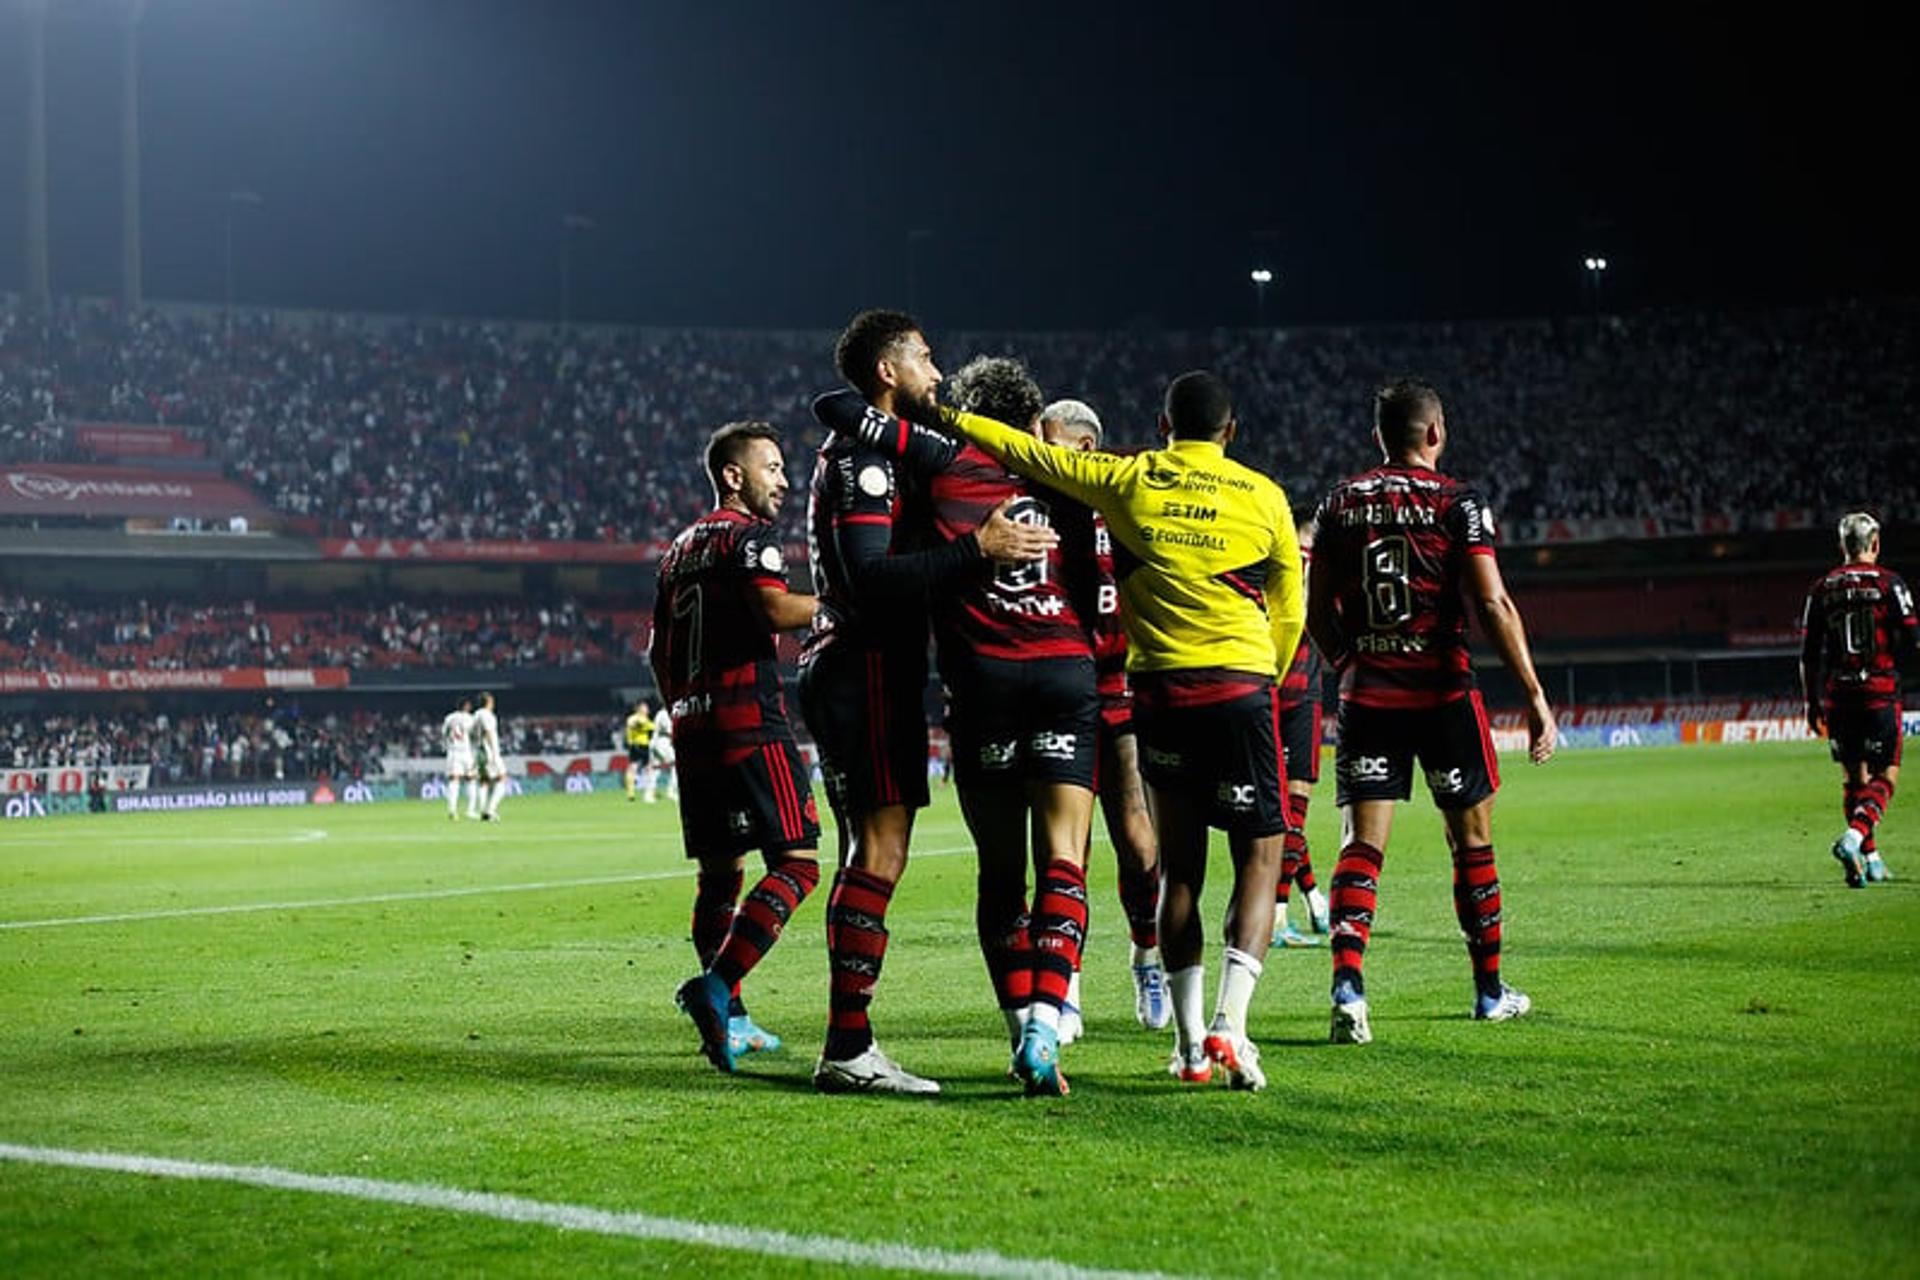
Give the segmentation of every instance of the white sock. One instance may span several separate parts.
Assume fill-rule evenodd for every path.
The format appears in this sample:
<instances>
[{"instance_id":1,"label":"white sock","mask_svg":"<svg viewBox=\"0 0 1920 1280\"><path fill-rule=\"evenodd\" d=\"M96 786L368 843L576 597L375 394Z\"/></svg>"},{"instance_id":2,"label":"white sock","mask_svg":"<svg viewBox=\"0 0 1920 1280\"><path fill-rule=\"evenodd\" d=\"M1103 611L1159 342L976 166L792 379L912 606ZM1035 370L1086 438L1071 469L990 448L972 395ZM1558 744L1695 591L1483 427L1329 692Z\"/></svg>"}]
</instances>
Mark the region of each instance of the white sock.
<instances>
[{"instance_id":1,"label":"white sock","mask_svg":"<svg viewBox=\"0 0 1920 1280\"><path fill-rule=\"evenodd\" d=\"M457 815L460 784L459 779L453 778L448 780L447 794L448 798L448 808L450 815Z\"/></svg>"},{"instance_id":2,"label":"white sock","mask_svg":"<svg viewBox=\"0 0 1920 1280\"><path fill-rule=\"evenodd\" d=\"M1216 1020L1226 1021L1235 1033L1245 1035L1248 1006L1264 966L1249 954L1229 946L1225 949L1224 966L1220 979Z\"/></svg>"},{"instance_id":3,"label":"white sock","mask_svg":"<svg viewBox=\"0 0 1920 1280\"><path fill-rule=\"evenodd\" d=\"M1157 947L1145 948L1135 945L1131 949L1131 963L1134 968L1159 965L1161 960L1159 951Z\"/></svg>"},{"instance_id":4,"label":"white sock","mask_svg":"<svg viewBox=\"0 0 1920 1280\"><path fill-rule=\"evenodd\" d=\"M1058 1031L1061 1010L1052 1004L1036 1000L1028 1009L1028 1020Z\"/></svg>"},{"instance_id":5,"label":"white sock","mask_svg":"<svg viewBox=\"0 0 1920 1280\"><path fill-rule=\"evenodd\" d=\"M1177 1047L1184 1052L1201 1043L1205 1035L1204 1010L1204 964L1197 964L1188 968L1171 971L1167 975L1174 1008Z\"/></svg>"},{"instance_id":6,"label":"white sock","mask_svg":"<svg viewBox=\"0 0 1920 1280\"><path fill-rule=\"evenodd\" d=\"M476 777L468 781L468 794L467 815L470 819L479 817L483 786Z\"/></svg>"},{"instance_id":7,"label":"white sock","mask_svg":"<svg viewBox=\"0 0 1920 1280\"><path fill-rule=\"evenodd\" d=\"M500 801L506 790L506 782L504 778L493 783L488 792L486 803L486 812L497 817Z\"/></svg>"},{"instance_id":8,"label":"white sock","mask_svg":"<svg viewBox=\"0 0 1920 1280\"><path fill-rule=\"evenodd\" d=\"M1077 969L1072 972L1066 998L1066 1004L1077 1010L1082 1007L1081 994L1081 974Z\"/></svg>"},{"instance_id":9,"label":"white sock","mask_svg":"<svg viewBox=\"0 0 1920 1280\"><path fill-rule=\"evenodd\" d=\"M1006 1023L1012 1046L1017 1049L1022 1039L1025 1026L1030 1015L1031 1006L1022 1006L1015 1008L1002 1010Z\"/></svg>"}]
</instances>

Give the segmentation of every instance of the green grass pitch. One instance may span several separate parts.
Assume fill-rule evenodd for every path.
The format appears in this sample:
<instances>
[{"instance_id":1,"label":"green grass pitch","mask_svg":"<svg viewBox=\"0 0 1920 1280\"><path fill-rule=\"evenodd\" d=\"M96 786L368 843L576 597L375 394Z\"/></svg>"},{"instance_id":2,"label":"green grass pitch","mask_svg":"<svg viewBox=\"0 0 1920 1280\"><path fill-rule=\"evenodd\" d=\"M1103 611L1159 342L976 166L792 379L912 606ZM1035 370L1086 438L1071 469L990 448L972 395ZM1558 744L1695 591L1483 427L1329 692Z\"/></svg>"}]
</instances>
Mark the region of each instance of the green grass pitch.
<instances>
[{"instance_id":1,"label":"green grass pitch","mask_svg":"<svg viewBox=\"0 0 1920 1280\"><path fill-rule=\"evenodd\" d=\"M707 1067L669 993L691 970L688 876L670 810L603 794L510 802L500 828L448 822L438 805L58 818L0 829L0 1144L109 1152L418 1183L820 1237L1177 1274L1913 1274L1920 1256L1920 863L1911 797L1897 796L1881 840L1897 881L1849 892L1826 849L1839 827L1837 772L1814 744L1570 753L1537 771L1510 757L1495 831L1506 898L1506 973L1536 1001L1522 1023L1475 1025L1438 822L1423 798L1404 808L1388 854L1369 974L1376 1043L1360 1049L1327 1045L1327 950L1272 952L1251 1019L1272 1084L1259 1096L1177 1085L1163 1071L1170 1038L1135 1027L1110 853L1095 849L1086 1040L1066 1052L1069 1099L1017 1097L972 926L972 863L951 793L938 794L889 921L894 939L873 1014L884 1047L947 1089L936 1101L817 1097L807 1083L825 1016L822 890L748 986L751 1008L789 1044L728 1079ZM826 1263L502 1222L426 1208L0 1160L0 1274L605 1274L699 1269L712 1274L845 1274ZM1309 832L1323 879L1338 845L1328 780ZM1215 974L1226 869L1220 854L1206 904ZM19 922L102 916L137 918L22 929Z\"/></svg>"}]
</instances>

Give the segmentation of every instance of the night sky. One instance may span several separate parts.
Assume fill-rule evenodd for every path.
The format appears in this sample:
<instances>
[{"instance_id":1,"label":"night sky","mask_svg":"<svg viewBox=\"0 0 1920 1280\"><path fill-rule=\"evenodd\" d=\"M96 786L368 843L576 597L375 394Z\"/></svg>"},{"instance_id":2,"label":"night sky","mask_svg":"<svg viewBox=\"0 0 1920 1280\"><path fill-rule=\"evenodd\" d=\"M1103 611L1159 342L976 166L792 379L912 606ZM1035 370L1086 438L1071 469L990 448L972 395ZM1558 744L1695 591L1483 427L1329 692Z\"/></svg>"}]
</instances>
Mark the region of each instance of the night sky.
<instances>
[{"instance_id":1,"label":"night sky","mask_svg":"<svg viewBox=\"0 0 1920 1280\"><path fill-rule=\"evenodd\" d=\"M237 216L237 294L244 303L553 318L565 213L594 219L574 237L576 319L740 327L834 326L860 304L912 305L940 329L1244 325L1257 318L1250 266L1275 270L1264 319L1283 324L1558 313L1589 307L1582 256L1606 254L1605 305L1800 302L1844 294L1920 292L1901 203L1913 123L1903 42L1868 10L1829 5L1756 20L1757 7L1080 4L603 3L582 0L152 0L142 33L146 287L149 298L219 299L225 191L247 188L265 202ZM106 295L119 288L119 0L52 0L48 44L54 290ZM0 1L0 290L21 288L25 89L18 0Z\"/></svg>"}]
</instances>

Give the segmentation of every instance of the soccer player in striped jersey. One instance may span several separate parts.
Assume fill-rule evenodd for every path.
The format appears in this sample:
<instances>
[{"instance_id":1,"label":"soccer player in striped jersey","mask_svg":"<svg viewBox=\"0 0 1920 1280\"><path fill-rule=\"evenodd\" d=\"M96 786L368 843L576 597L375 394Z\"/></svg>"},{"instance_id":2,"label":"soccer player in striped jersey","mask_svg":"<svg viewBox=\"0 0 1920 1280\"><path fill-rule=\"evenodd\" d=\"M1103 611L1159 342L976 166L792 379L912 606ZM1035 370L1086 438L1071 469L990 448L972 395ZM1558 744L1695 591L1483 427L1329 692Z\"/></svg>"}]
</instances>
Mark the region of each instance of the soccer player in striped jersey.
<instances>
[{"instance_id":1,"label":"soccer player in striped jersey","mask_svg":"<svg viewBox=\"0 0 1920 1280\"><path fill-rule=\"evenodd\" d=\"M1097 744L1098 707L1089 621L1095 609L1092 516L1086 508L1021 479L989 456L941 432L918 428L872 432L864 442L898 454L910 477L925 488L931 537L937 544L962 536L990 512L1002 508L1017 522L1059 530L1060 542L1045 557L966 575L933 602L932 619L945 694L956 787L979 860L976 923L980 945L1013 1046L1012 1072L1031 1093L1067 1093L1058 1053L1086 924L1085 868ZM960 369L945 384L952 404L1036 431L1045 397L1022 365L1005 357L980 357ZM1032 825L1036 890L1029 914L1026 873Z\"/></svg>"},{"instance_id":2,"label":"soccer player in striped jersey","mask_svg":"<svg viewBox=\"0 0 1920 1280\"><path fill-rule=\"evenodd\" d=\"M1880 523L1867 512L1851 512L1839 522L1843 562L1812 585L1803 614L1803 644L1800 669L1809 727L1828 738L1832 757L1842 767L1845 828L1831 848L1851 888L1888 878L1874 836L1897 784L1902 743L1899 658L1913 655L1920 629L1911 592L1901 577L1880 565Z\"/></svg>"},{"instance_id":3,"label":"soccer player in striped jersey","mask_svg":"<svg viewBox=\"0 0 1920 1280\"><path fill-rule=\"evenodd\" d=\"M1308 903L1310 928L1317 934L1329 932L1329 901L1317 885L1306 834L1307 817L1313 789L1318 780L1322 730L1322 661L1309 636L1304 634L1280 685L1281 739L1285 759L1288 792L1289 820L1275 912L1275 945L1294 947L1314 946L1314 939L1299 933L1288 919L1290 891L1297 884ZM1308 515L1297 530L1304 563L1310 563L1313 523Z\"/></svg>"},{"instance_id":4,"label":"soccer player in striped jersey","mask_svg":"<svg viewBox=\"0 0 1920 1280\"><path fill-rule=\"evenodd\" d=\"M712 434L704 456L716 506L675 538L660 563L649 658L672 725L681 791L679 812L686 854L698 863L691 932L702 971L679 987L675 1000L694 1022L710 1063L730 1073L739 1054L778 1047L779 1040L753 1023L739 997L740 984L778 940L792 914L818 884L819 824L805 765L788 721L775 646L776 634L810 626L818 604L813 596L790 591L775 518L788 490L779 432L765 421L727 423ZM767 868L743 903L744 852L758 848Z\"/></svg>"},{"instance_id":5,"label":"soccer player in striped jersey","mask_svg":"<svg viewBox=\"0 0 1920 1280\"><path fill-rule=\"evenodd\" d=\"M1474 971L1476 1019L1503 1020L1525 1014L1532 1002L1500 978L1502 905L1492 842L1492 808L1499 777L1484 707L1474 684L1466 641L1467 601L1526 695L1531 757L1537 765L1550 758L1556 742L1556 722L1533 667L1521 617L1497 570L1494 522L1480 493L1436 470L1448 437L1441 399L1430 386L1402 380L1376 394L1374 437L1385 464L1337 484L1318 509L1308 594L1308 631L1341 676L1335 798L1343 813L1343 846L1334 875L1331 914L1333 972L1331 1038L1336 1043L1367 1043L1372 1035L1362 970L1395 803L1410 798L1416 758L1445 823L1454 866L1454 903Z\"/></svg>"},{"instance_id":6,"label":"soccer player in striped jersey","mask_svg":"<svg viewBox=\"0 0 1920 1280\"><path fill-rule=\"evenodd\" d=\"M1058 540L1052 530L1011 520L1004 503L975 528L931 545L910 546L903 530L925 498L903 488L895 454L837 433L822 446L813 478L808 522L811 566L821 607L801 655L800 689L804 714L822 754L823 777L840 833L840 865L827 906L830 988L829 1031L813 1080L821 1092L938 1093L938 1083L904 1070L878 1047L868 1012L889 942L885 919L894 889L905 868L915 812L927 804L926 655L930 602L993 564L1019 565L1045 556ZM872 309L854 317L836 345L836 365L863 407L872 405L889 421L934 420L941 376L919 324L904 313Z\"/></svg>"},{"instance_id":7,"label":"soccer player in striped jersey","mask_svg":"<svg viewBox=\"0 0 1920 1280\"><path fill-rule=\"evenodd\" d=\"M1173 1015L1159 948L1157 918L1161 881L1157 844L1140 774L1132 691L1126 674L1127 642L1115 575L1113 541L1103 516L1092 514L1097 588L1093 621L1093 647L1099 714L1096 788L1108 836L1116 857L1118 890L1131 941L1130 969L1136 999L1135 1018L1149 1030L1163 1030ZM1104 427L1094 409L1083 401L1063 398L1048 405L1041 414L1041 437L1051 444L1088 452L1100 449ZM1069 1003L1078 1013L1078 982Z\"/></svg>"},{"instance_id":8,"label":"soccer player in striped jersey","mask_svg":"<svg viewBox=\"0 0 1920 1280\"><path fill-rule=\"evenodd\" d=\"M1247 1012L1269 943L1286 820L1283 767L1277 736L1279 664L1297 645L1302 619L1299 555L1287 498L1269 478L1225 456L1239 426L1224 382L1202 369L1170 382L1159 427L1166 446L1123 457L1055 446L1009 424L946 408L944 424L1013 470L1102 513L1113 538L1146 781L1164 875L1158 928L1174 1004L1175 1054L1169 1070L1184 1082L1203 1083L1219 1069L1234 1088L1256 1090L1266 1085L1257 1048L1247 1035ZM1226 830L1234 874L1224 966L1213 1023L1204 1021L1204 932L1198 909L1213 827ZM854 430L891 430L884 418Z\"/></svg>"}]
</instances>

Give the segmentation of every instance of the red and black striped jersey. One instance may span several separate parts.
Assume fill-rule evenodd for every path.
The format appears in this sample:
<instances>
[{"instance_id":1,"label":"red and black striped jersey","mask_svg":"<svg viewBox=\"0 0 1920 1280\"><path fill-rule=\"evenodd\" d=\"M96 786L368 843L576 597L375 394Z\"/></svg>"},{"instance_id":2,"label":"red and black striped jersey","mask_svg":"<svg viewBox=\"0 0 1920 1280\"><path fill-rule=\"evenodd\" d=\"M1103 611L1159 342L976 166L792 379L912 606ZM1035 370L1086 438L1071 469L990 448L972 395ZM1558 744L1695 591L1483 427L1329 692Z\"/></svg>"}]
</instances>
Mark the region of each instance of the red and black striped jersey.
<instances>
[{"instance_id":1,"label":"red and black striped jersey","mask_svg":"<svg viewBox=\"0 0 1920 1280\"><path fill-rule=\"evenodd\" d=\"M811 484L808 520L809 556L819 608L800 656L804 665L833 645L878 652L925 664L929 599L934 595L985 564L972 534L938 547L912 549L902 521L925 499L903 495L891 453L836 435L821 447Z\"/></svg>"},{"instance_id":2,"label":"red and black striped jersey","mask_svg":"<svg viewBox=\"0 0 1920 1280\"><path fill-rule=\"evenodd\" d=\"M1093 571L1094 538L1089 510L1016 476L976 447L953 442L948 458L926 478L932 533L938 543L955 539L973 532L1004 500L1013 499L1005 514L1013 521L1058 529L1062 539L1045 558L1017 565L988 565L955 584L954 589L933 601L933 624L938 644L987 657L1010 660L1093 656L1089 623L1081 614Z\"/></svg>"},{"instance_id":3,"label":"red and black striped jersey","mask_svg":"<svg viewBox=\"0 0 1920 1280\"><path fill-rule=\"evenodd\" d=\"M1112 539L1103 517L1096 512L1092 517L1095 598L1092 637L1098 691L1103 699L1127 696L1126 660L1128 648L1121 610Z\"/></svg>"},{"instance_id":4,"label":"red and black striped jersey","mask_svg":"<svg viewBox=\"0 0 1920 1280\"><path fill-rule=\"evenodd\" d=\"M656 591L650 659L663 702L672 720L675 745L683 767L730 763L767 743L785 741L790 736L772 632L756 595L764 587L787 590L784 555L775 524L748 514L722 509L701 517L675 538L661 561Z\"/></svg>"},{"instance_id":5,"label":"red and black striped jersey","mask_svg":"<svg viewBox=\"0 0 1920 1280\"><path fill-rule=\"evenodd\" d=\"M1303 631L1299 644L1280 684L1280 707L1285 710L1320 701L1322 694L1322 661L1309 636ZM1303 546L1302 553L1303 577L1310 568L1311 552Z\"/></svg>"},{"instance_id":6,"label":"red and black striped jersey","mask_svg":"<svg viewBox=\"0 0 1920 1280\"><path fill-rule=\"evenodd\" d=\"M1803 611L1802 673L1805 691L1810 703L1817 697L1876 708L1898 701L1900 694L1898 663L1902 653L1913 653L1920 630L1912 594L1900 576L1875 564L1854 562L1830 570L1812 586Z\"/></svg>"},{"instance_id":7,"label":"red and black striped jersey","mask_svg":"<svg viewBox=\"0 0 1920 1280\"><path fill-rule=\"evenodd\" d=\"M1429 707L1455 701L1473 688L1462 585L1467 555L1494 555L1494 524L1483 498L1472 488L1428 468L1384 466L1338 483L1319 507L1313 555L1318 575L1330 580L1342 651L1327 655L1341 673L1341 699L1361 705L1392 708Z\"/></svg>"}]
</instances>

